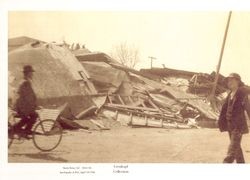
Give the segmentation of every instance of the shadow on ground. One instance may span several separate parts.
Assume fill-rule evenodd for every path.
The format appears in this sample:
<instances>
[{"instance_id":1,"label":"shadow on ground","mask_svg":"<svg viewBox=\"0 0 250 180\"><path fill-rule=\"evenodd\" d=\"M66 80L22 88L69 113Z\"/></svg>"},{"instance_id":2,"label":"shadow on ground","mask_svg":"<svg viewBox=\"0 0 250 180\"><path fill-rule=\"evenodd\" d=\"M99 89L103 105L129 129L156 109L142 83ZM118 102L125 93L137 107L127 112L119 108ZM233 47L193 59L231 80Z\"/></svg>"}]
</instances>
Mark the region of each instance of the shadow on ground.
<instances>
[{"instance_id":1,"label":"shadow on ground","mask_svg":"<svg viewBox=\"0 0 250 180\"><path fill-rule=\"evenodd\" d=\"M36 159L49 160L47 161L62 162L62 163L69 162L67 160L60 157L55 157L50 154L52 153L14 153L9 155L14 156L25 156L29 158Z\"/></svg>"}]
</instances>

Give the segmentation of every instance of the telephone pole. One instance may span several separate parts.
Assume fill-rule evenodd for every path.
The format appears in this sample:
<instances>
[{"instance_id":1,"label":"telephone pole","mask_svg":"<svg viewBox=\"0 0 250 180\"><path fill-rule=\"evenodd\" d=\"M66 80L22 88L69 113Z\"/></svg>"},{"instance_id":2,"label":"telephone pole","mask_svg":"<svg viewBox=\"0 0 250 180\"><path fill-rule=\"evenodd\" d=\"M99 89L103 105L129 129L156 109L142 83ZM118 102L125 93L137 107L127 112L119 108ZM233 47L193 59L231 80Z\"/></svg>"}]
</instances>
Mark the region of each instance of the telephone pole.
<instances>
[{"instance_id":1,"label":"telephone pole","mask_svg":"<svg viewBox=\"0 0 250 180\"><path fill-rule=\"evenodd\" d=\"M230 11L228 17L227 23L224 35L222 46L220 54L219 61L217 67L215 78L214 84L211 94L211 98L214 98L215 96L216 89L219 77L219 73L222 61L224 50L227 36L230 22L232 13L232 11Z\"/></svg>"},{"instance_id":2,"label":"telephone pole","mask_svg":"<svg viewBox=\"0 0 250 180\"><path fill-rule=\"evenodd\" d=\"M151 70L153 66L153 60L156 60L158 58L150 56L148 57L151 61Z\"/></svg>"}]
</instances>

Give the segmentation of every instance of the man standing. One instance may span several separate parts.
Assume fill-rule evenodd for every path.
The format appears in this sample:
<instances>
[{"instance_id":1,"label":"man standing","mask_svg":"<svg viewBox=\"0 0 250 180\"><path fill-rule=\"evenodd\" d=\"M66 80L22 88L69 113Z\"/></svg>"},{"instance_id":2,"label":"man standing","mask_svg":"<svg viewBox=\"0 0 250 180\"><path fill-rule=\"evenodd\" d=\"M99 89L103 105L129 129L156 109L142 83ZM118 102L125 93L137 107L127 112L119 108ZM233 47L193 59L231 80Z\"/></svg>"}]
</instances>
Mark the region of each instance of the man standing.
<instances>
[{"instance_id":1,"label":"man standing","mask_svg":"<svg viewBox=\"0 0 250 180\"><path fill-rule=\"evenodd\" d=\"M227 155L223 162L224 163L233 163L235 159L237 163L245 163L245 162L242 149L241 150L241 145L242 135L249 132L245 115L245 109L250 116L250 112L248 100L248 96L246 92L243 88L244 83L241 80L241 76L236 73L231 73L227 78L227 85L230 91L230 92L222 108L219 119L218 123L220 131L222 132L224 131L228 131L230 140L230 144L228 150Z\"/></svg>"},{"instance_id":2,"label":"man standing","mask_svg":"<svg viewBox=\"0 0 250 180\"><path fill-rule=\"evenodd\" d=\"M15 107L18 114L21 118L20 122L17 123L14 127L15 130L22 130L23 127L25 127L24 132L25 130L25 134L32 134L31 130L38 116L35 110L36 110L37 104L37 99L32 87L32 79L34 70L33 70L32 66L28 65L23 67L24 80L22 84L20 86L18 92L19 97L18 98L16 102L16 106Z\"/></svg>"}]
</instances>

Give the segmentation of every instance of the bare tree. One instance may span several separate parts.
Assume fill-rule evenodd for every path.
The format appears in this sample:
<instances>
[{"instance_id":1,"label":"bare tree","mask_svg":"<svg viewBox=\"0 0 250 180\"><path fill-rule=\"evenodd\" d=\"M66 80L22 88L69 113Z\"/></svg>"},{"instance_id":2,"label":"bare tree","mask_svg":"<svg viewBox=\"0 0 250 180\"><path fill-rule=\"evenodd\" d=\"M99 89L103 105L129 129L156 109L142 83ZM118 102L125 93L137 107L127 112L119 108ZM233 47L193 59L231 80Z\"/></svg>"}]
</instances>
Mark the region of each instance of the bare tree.
<instances>
[{"instance_id":1,"label":"bare tree","mask_svg":"<svg viewBox=\"0 0 250 180\"><path fill-rule=\"evenodd\" d=\"M135 46L129 45L125 42L123 43L118 44L120 45L115 46L112 52L111 53L111 57L118 61L122 64L128 67L132 68L136 67L135 66L139 61L139 50Z\"/></svg>"}]
</instances>

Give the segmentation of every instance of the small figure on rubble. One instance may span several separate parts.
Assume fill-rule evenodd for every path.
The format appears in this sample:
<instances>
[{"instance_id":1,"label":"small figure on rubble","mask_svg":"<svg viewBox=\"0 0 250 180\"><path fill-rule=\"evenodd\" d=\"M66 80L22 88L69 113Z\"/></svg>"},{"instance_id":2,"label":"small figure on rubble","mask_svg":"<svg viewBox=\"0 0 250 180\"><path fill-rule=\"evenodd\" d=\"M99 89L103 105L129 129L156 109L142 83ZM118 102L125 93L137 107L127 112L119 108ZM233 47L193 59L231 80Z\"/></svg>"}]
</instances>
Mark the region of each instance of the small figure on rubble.
<instances>
[{"instance_id":1,"label":"small figure on rubble","mask_svg":"<svg viewBox=\"0 0 250 180\"><path fill-rule=\"evenodd\" d=\"M14 127L15 130L22 130L23 127L25 127L24 131L26 135L31 134L31 130L38 116L38 115L35 110L36 110L37 106L37 99L32 87L32 79L34 70L33 70L32 66L28 65L27 65L23 67L24 80L20 86L18 90L18 98L15 105L15 109L18 115L21 119Z\"/></svg>"},{"instance_id":2,"label":"small figure on rubble","mask_svg":"<svg viewBox=\"0 0 250 180\"><path fill-rule=\"evenodd\" d=\"M231 73L226 79L227 81L227 85L230 91L230 92L222 108L219 119L218 123L220 131L222 132L224 131L228 131L230 140L230 146L229 144L227 155L223 162L224 163L233 163L235 159L237 163L245 163L243 152L241 146L242 135L247 133L249 132L248 128L247 121L245 114L245 110L247 113L249 117L250 113L250 109L248 100L248 96L246 92L243 87L244 85L239 74L235 73Z\"/></svg>"}]
</instances>

